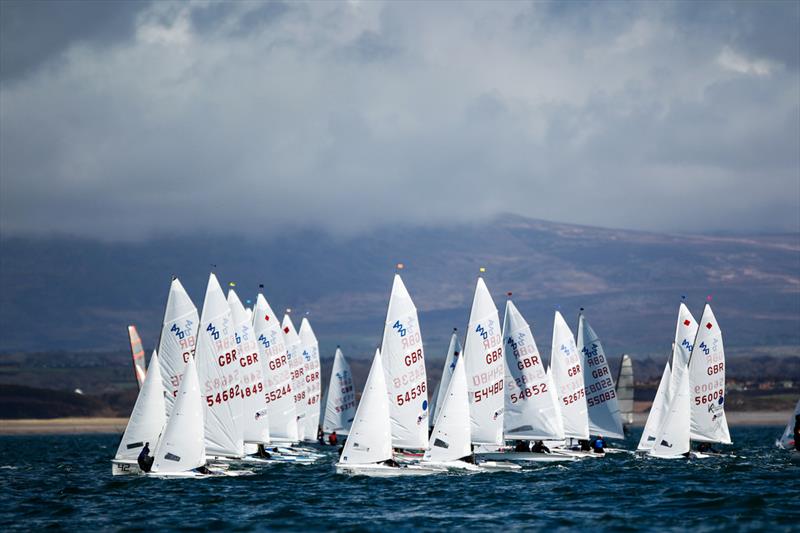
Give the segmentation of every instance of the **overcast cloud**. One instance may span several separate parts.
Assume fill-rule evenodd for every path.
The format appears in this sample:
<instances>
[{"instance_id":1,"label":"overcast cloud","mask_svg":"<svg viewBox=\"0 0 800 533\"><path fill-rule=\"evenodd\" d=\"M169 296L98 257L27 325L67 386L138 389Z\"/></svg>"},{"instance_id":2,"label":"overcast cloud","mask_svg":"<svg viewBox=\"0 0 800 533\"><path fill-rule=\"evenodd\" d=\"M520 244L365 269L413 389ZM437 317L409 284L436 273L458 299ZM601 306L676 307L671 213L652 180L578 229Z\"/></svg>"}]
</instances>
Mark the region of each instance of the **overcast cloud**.
<instances>
[{"instance_id":1,"label":"overcast cloud","mask_svg":"<svg viewBox=\"0 0 800 533\"><path fill-rule=\"evenodd\" d=\"M295 227L318 227L349 234L384 224L435 224L477 220L504 212L560 221L663 231L799 231L800 223L800 2L665 3L593 2L480 3L336 2L296 3L216 2L159 3L0 3L0 223L4 233L66 232L110 239L141 238L151 234L211 231L268 234Z\"/></svg>"}]
</instances>

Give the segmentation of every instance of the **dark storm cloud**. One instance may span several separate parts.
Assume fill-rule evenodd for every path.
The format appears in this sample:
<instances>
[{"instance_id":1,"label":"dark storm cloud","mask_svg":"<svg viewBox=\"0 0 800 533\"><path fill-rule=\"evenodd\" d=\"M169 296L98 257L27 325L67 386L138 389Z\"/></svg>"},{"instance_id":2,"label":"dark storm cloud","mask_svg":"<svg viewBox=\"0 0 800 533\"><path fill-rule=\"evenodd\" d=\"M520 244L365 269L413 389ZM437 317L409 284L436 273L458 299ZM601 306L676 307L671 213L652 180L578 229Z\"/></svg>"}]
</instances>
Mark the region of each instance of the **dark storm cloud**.
<instances>
[{"instance_id":1,"label":"dark storm cloud","mask_svg":"<svg viewBox=\"0 0 800 533\"><path fill-rule=\"evenodd\" d=\"M21 76L36 69L46 62L56 57L68 47L79 42L105 46L130 39L134 31L136 14L148 7L149 2L143 0L87 1L66 0L54 2L23 0L3 0L0 4L0 80L5 81Z\"/></svg>"},{"instance_id":2,"label":"dark storm cloud","mask_svg":"<svg viewBox=\"0 0 800 533\"><path fill-rule=\"evenodd\" d=\"M562 221L662 230L797 230L800 199L800 106L798 92L796 4L776 3L551 2L423 3L354 1L345 3L159 2L73 18L54 45L12 53L13 83L0 83L0 222L5 233L64 231L113 239L201 231L276 233L288 227L321 227L334 232L356 232L382 224L436 224L476 220L507 212ZM28 16L30 29L56 23Z\"/></svg>"}]
</instances>

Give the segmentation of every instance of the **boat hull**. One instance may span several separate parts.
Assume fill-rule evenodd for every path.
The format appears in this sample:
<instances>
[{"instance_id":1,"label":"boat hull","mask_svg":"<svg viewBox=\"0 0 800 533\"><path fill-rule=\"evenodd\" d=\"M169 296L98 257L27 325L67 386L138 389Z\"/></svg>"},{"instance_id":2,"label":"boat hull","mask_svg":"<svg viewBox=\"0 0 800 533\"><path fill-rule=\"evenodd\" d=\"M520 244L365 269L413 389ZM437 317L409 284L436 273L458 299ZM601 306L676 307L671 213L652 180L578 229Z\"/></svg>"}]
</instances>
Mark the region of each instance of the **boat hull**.
<instances>
[{"instance_id":1,"label":"boat hull","mask_svg":"<svg viewBox=\"0 0 800 533\"><path fill-rule=\"evenodd\" d=\"M559 462L566 462L578 460L578 458L573 456L557 453L512 452L492 452L488 453L479 454L479 458L488 460L497 461L530 462L540 462L544 463Z\"/></svg>"},{"instance_id":2,"label":"boat hull","mask_svg":"<svg viewBox=\"0 0 800 533\"><path fill-rule=\"evenodd\" d=\"M126 460L112 460L112 476L125 475L137 475L142 474L142 472L138 465L138 461Z\"/></svg>"},{"instance_id":3,"label":"boat hull","mask_svg":"<svg viewBox=\"0 0 800 533\"><path fill-rule=\"evenodd\" d=\"M399 467L392 467L381 464L335 464L336 473L346 475L357 475L373 477L421 476L443 471L440 469L426 468L414 465Z\"/></svg>"}]
</instances>

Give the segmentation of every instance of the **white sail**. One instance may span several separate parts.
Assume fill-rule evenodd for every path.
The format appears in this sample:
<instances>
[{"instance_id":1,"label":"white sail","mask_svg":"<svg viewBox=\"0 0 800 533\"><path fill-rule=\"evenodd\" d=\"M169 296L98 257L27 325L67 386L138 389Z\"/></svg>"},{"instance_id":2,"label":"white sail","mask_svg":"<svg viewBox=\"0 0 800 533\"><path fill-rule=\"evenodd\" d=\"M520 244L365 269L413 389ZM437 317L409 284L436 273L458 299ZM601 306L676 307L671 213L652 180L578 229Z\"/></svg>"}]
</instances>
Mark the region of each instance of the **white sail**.
<instances>
[{"instance_id":1,"label":"white sail","mask_svg":"<svg viewBox=\"0 0 800 533\"><path fill-rule=\"evenodd\" d=\"M503 337L506 369L505 390L504 435L506 439L543 440L561 440L565 438L561 416L556 397L557 392L551 385L529 325L510 299L506 303L503 330Z\"/></svg>"},{"instance_id":2,"label":"white sail","mask_svg":"<svg viewBox=\"0 0 800 533\"><path fill-rule=\"evenodd\" d=\"M230 307L214 273L210 274L201 315L195 358L202 397L205 407L205 432L206 450L209 455L238 457L243 455L242 408L240 372L240 355L236 339L236 333Z\"/></svg>"},{"instance_id":3,"label":"white sail","mask_svg":"<svg viewBox=\"0 0 800 533\"><path fill-rule=\"evenodd\" d=\"M153 473L174 472L185 472L204 465L206 461L206 453L203 424L204 419L203 410L203 403L198 376L194 359L190 358L184 372L184 378L181 383L173 408L173 412L155 449L154 456L154 463L151 470Z\"/></svg>"},{"instance_id":4,"label":"white sail","mask_svg":"<svg viewBox=\"0 0 800 533\"><path fill-rule=\"evenodd\" d=\"M634 403L634 378L632 360L628 354L623 354L616 384L616 393L622 418L625 425L629 425L633 424Z\"/></svg>"},{"instance_id":5,"label":"white sail","mask_svg":"<svg viewBox=\"0 0 800 533\"><path fill-rule=\"evenodd\" d=\"M245 442L257 444L261 443L265 444L270 442L269 422L264 392L264 372L254 330L249 316L235 291L230 288L227 299L234 323L239 354L237 368L240 372L242 407L242 434Z\"/></svg>"},{"instance_id":6,"label":"white sail","mask_svg":"<svg viewBox=\"0 0 800 533\"><path fill-rule=\"evenodd\" d=\"M293 393L292 395L295 407L298 435L299 440L304 440L306 437L304 430L304 421L307 405L306 399L307 397L304 375L302 349L300 337L297 333L292 321L288 314L285 314L282 323L284 339L287 349L287 356L291 373L291 385Z\"/></svg>"},{"instance_id":7,"label":"white sail","mask_svg":"<svg viewBox=\"0 0 800 533\"><path fill-rule=\"evenodd\" d=\"M307 440L315 440L320 424L321 390L321 370L318 341L308 320L304 317L301 322L299 333L301 341L306 398L304 425L304 435Z\"/></svg>"},{"instance_id":8,"label":"white sail","mask_svg":"<svg viewBox=\"0 0 800 533\"><path fill-rule=\"evenodd\" d=\"M556 311L555 316L551 352L551 369L559 398L565 434L566 438L589 439L589 422L585 395L582 359L578 351L571 331L560 313Z\"/></svg>"},{"instance_id":9,"label":"white sail","mask_svg":"<svg viewBox=\"0 0 800 533\"><path fill-rule=\"evenodd\" d=\"M429 429L432 430L435 424L435 420L438 413L437 405L438 401L439 394L441 389L441 380L440 380L433 392L429 406L429 415L428 419L429 423Z\"/></svg>"},{"instance_id":10,"label":"white sail","mask_svg":"<svg viewBox=\"0 0 800 533\"><path fill-rule=\"evenodd\" d=\"M259 293L253 315L253 326L265 378L264 382L265 388L263 395L267 404L270 438L274 442L294 443L299 440L295 406L293 395L291 370L281 325L263 294Z\"/></svg>"},{"instance_id":11,"label":"white sail","mask_svg":"<svg viewBox=\"0 0 800 533\"><path fill-rule=\"evenodd\" d=\"M671 374L672 380L675 384L674 389L670 394L671 398L669 405L662 417L662 422L655 439L651 445L650 455L658 457L677 457L690 451L690 419L689 376L688 367L680 359L675 358Z\"/></svg>"},{"instance_id":12,"label":"white sail","mask_svg":"<svg viewBox=\"0 0 800 533\"><path fill-rule=\"evenodd\" d=\"M700 441L730 444L731 440L724 410L725 390L725 357L721 331L710 306L706 304L699 326L697 336L695 340L689 365L692 416L691 417L691 439Z\"/></svg>"},{"instance_id":13,"label":"white sail","mask_svg":"<svg viewBox=\"0 0 800 533\"><path fill-rule=\"evenodd\" d=\"M503 441L504 385L505 365L503 355L502 333L497 310L483 279L479 277L477 282L466 336L464 354L469 394L471 433L474 444L502 445Z\"/></svg>"},{"instance_id":14,"label":"white sail","mask_svg":"<svg viewBox=\"0 0 800 533\"><path fill-rule=\"evenodd\" d=\"M800 401L799 399L793 413L788 422L782 435L776 442L776 446L785 449L795 449L794 434L794 429L796 417L800 415Z\"/></svg>"},{"instance_id":15,"label":"white sail","mask_svg":"<svg viewBox=\"0 0 800 533\"><path fill-rule=\"evenodd\" d=\"M671 367L672 371L670 383L670 399L674 396L681 375L674 370L679 367L687 370L693 348L693 344L698 331L698 323L685 305L682 302L679 307L679 312L676 327L676 332L674 341Z\"/></svg>"},{"instance_id":16,"label":"white sail","mask_svg":"<svg viewBox=\"0 0 800 533\"><path fill-rule=\"evenodd\" d=\"M381 462L392 458L392 429L390 419L390 408L380 350L377 350L356 413L350 432L339 460L339 464L367 464Z\"/></svg>"},{"instance_id":17,"label":"white sail","mask_svg":"<svg viewBox=\"0 0 800 533\"><path fill-rule=\"evenodd\" d=\"M458 339L456 330L453 331L448 348L441 379L439 384L432 398L432 402L436 407L432 406L431 411L432 425L435 425L435 420L438 415L438 409L443 404L443 400L447 392L450 380L455 369L456 363L462 352L462 347Z\"/></svg>"},{"instance_id":18,"label":"white sail","mask_svg":"<svg viewBox=\"0 0 800 533\"><path fill-rule=\"evenodd\" d=\"M164 394L157 353L153 351L148 370L116 453L115 459L122 460L129 460L136 459L145 443L151 443L155 446L166 421L164 402Z\"/></svg>"},{"instance_id":19,"label":"white sail","mask_svg":"<svg viewBox=\"0 0 800 533\"><path fill-rule=\"evenodd\" d=\"M347 435L354 419L356 407L352 372L340 348L337 346L328 389L323 426L323 431L327 433L337 432L338 434Z\"/></svg>"},{"instance_id":20,"label":"white sail","mask_svg":"<svg viewBox=\"0 0 800 533\"><path fill-rule=\"evenodd\" d=\"M637 449L639 451L646 451L652 449L662 425L666 412L669 407L669 389L671 377L671 369L667 361L645 424Z\"/></svg>"},{"instance_id":21,"label":"white sail","mask_svg":"<svg viewBox=\"0 0 800 533\"><path fill-rule=\"evenodd\" d=\"M381 347L382 361L389 393L392 431L392 443L394 447L422 449L427 446L428 419L427 383L423 345L416 308L400 276L395 274L385 322Z\"/></svg>"},{"instance_id":22,"label":"white sail","mask_svg":"<svg viewBox=\"0 0 800 533\"><path fill-rule=\"evenodd\" d=\"M170 415L187 361L194 355L196 346L196 337L199 325L198 312L182 285L176 277L172 279L164 317L158 349L161 372L165 394L165 406L167 418Z\"/></svg>"},{"instance_id":23,"label":"white sail","mask_svg":"<svg viewBox=\"0 0 800 533\"><path fill-rule=\"evenodd\" d=\"M601 435L608 438L624 439L621 414L617 400L615 385L612 377L601 341L582 313L579 317L579 322L577 340L577 348L582 357L586 401L588 410L590 434Z\"/></svg>"},{"instance_id":24,"label":"white sail","mask_svg":"<svg viewBox=\"0 0 800 533\"><path fill-rule=\"evenodd\" d=\"M463 358L457 358L455 362L455 368L440 406L440 413L429 441L429 446L424 455L423 461L446 462L458 460L471 454L471 440L469 418L469 403L467 395L467 384Z\"/></svg>"}]
</instances>

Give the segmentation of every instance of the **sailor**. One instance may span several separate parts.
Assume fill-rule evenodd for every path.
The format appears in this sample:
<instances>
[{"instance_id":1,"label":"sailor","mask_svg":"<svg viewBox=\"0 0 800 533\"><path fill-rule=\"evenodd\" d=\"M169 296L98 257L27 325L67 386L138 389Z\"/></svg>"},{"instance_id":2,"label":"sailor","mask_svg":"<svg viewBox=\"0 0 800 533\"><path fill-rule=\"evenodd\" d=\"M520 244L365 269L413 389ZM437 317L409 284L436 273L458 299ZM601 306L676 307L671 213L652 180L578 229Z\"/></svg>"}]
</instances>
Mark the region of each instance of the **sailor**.
<instances>
[{"instance_id":1,"label":"sailor","mask_svg":"<svg viewBox=\"0 0 800 533\"><path fill-rule=\"evenodd\" d=\"M338 437L335 431L334 431L329 435L328 439L328 443L333 446L336 446L338 443Z\"/></svg>"},{"instance_id":2,"label":"sailor","mask_svg":"<svg viewBox=\"0 0 800 533\"><path fill-rule=\"evenodd\" d=\"M592 441L592 449L594 453L601 454L605 453L604 445L604 441L602 435L600 435Z\"/></svg>"},{"instance_id":3,"label":"sailor","mask_svg":"<svg viewBox=\"0 0 800 533\"><path fill-rule=\"evenodd\" d=\"M707 442L702 442L698 444L698 446L697 451L703 453L718 453L716 450L712 448L711 444Z\"/></svg>"},{"instance_id":4,"label":"sailor","mask_svg":"<svg viewBox=\"0 0 800 533\"><path fill-rule=\"evenodd\" d=\"M793 430L794 446L795 450L800 451L800 414L795 416L795 421Z\"/></svg>"},{"instance_id":5,"label":"sailor","mask_svg":"<svg viewBox=\"0 0 800 533\"><path fill-rule=\"evenodd\" d=\"M387 466L398 468L400 467L400 464L392 458L391 458L384 461L383 464Z\"/></svg>"},{"instance_id":6,"label":"sailor","mask_svg":"<svg viewBox=\"0 0 800 533\"><path fill-rule=\"evenodd\" d=\"M208 475L212 474L212 473L205 464L201 466L196 468L195 467L194 471L201 474Z\"/></svg>"},{"instance_id":7,"label":"sailor","mask_svg":"<svg viewBox=\"0 0 800 533\"><path fill-rule=\"evenodd\" d=\"M471 453L471 454L460 459L462 461L466 463L472 464L476 464L475 457L474 453Z\"/></svg>"},{"instance_id":8,"label":"sailor","mask_svg":"<svg viewBox=\"0 0 800 533\"><path fill-rule=\"evenodd\" d=\"M591 447L590 442L589 440L582 439L578 441L578 442L580 446L580 451L582 451L586 452L591 451Z\"/></svg>"},{"instance_id":9,"label":"sailor","mask_svg":"<svg viewBox=\"0 0 800 533\"><path fill-rule=\"evenodd\" d=\"M257 451L257 455L259 458L270 459L272 455L268 452L267 452L263 444L259 444L258 447Z\"/></svg>"},{"instance_id":10,"label":"sailor","mask_svg":"<svg viewBox=\"0 0 800 533\"><path fill-rule=\"evenodd\" d=\"M146 442L137 459L137 462L142 472L150 472L154 461L154 457L149 456L150 451L149 446L149 442Z\"/></svg>"},{"instance_id":11,"label":"sailor","mask_svg":"<svg viewBox=\"0 0 800 533\"><path fill-rule=\"evenodd\" d=\"M529 444L522 440L517 440L515 444L514 452L528 452L529 450Z\"/></svg>"},{"instance_id":12,"label":"sailor","mask_svg":"<svg viewBox=\"0 0 800 533\"><path fill-rule=\"evenodd\" d=\"M318 443L320 444L324 444L324 434L323 430L321 426L318 426L317 439Z\"/></svg>"},{"instance_id":13,"label":"sailor","mask_svg":"<svg viewBox=\"0 0 800 533\"><path fill-rule=\"evenodd\" d=\"M533 446L532 445L531 451L535 453L550 453L550 449L542 443L544 442L540 440L536 441Z\"/></svg>"}]
</instances>

